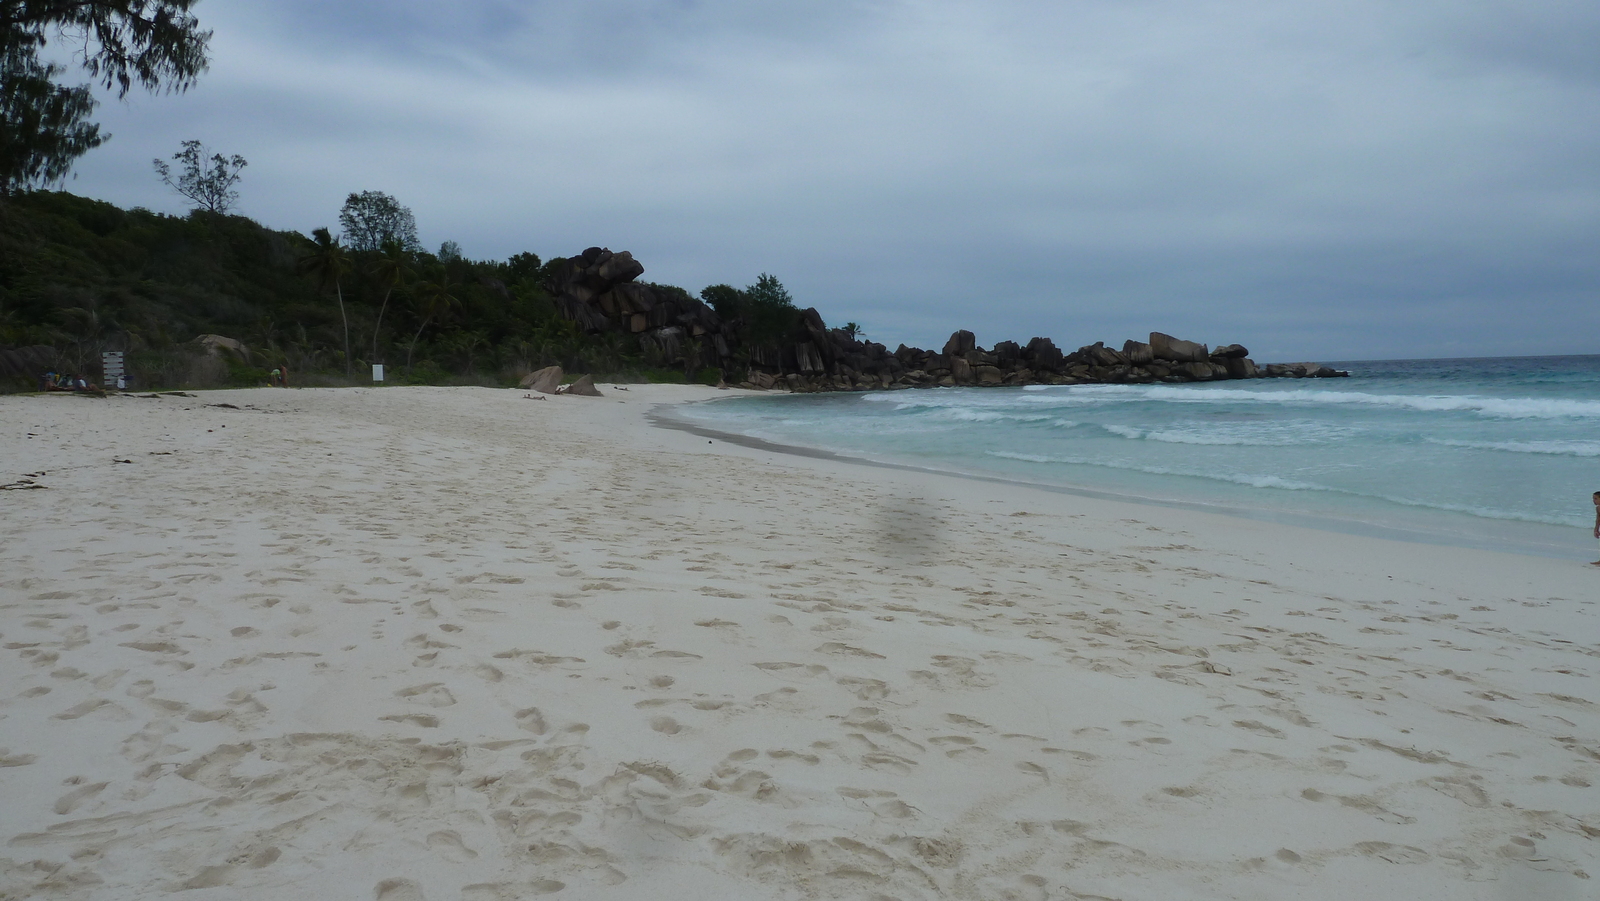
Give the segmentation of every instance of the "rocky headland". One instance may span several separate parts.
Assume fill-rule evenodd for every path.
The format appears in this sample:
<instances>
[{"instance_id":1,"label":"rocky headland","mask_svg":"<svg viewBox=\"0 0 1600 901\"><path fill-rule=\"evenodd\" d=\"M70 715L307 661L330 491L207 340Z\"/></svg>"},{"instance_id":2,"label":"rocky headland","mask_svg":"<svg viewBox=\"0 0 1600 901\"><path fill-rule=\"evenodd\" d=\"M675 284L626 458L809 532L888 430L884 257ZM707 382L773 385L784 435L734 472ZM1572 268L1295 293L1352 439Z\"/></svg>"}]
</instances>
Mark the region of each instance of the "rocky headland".
<instances>
[{"instance_id":1,"label":"rocky headland","mask_svg":"<svg viewBox=\"0 0 1600 901\"><path fill-rule=\"evenodd\" d=\"M709 305L684 293L636 281L645 268L629 253L594 247L566 260L547 284L562 315L590 333L620 333L636 337L645 353L665 365L681 366L687 371L715 367L742 387L807 392L966 386L990 387L1038 384L1167 383L1262 378L1316 378L1349 375L1316 363L1255 363L1244 346L1230 343L1215 348L1152 331L1147 341L1127 340L1119 350L1099 341L1065 353L1048 337L1034 337L1025 344L1004 340L987 349L977 345L973 332L959 329L938 351L900 345L891 352L884 344L859 340L841 328L829 328L816 308L799 309L794 327L781 341L744 342L741 322L724 320Z\"/></svg>"}]
</instances>

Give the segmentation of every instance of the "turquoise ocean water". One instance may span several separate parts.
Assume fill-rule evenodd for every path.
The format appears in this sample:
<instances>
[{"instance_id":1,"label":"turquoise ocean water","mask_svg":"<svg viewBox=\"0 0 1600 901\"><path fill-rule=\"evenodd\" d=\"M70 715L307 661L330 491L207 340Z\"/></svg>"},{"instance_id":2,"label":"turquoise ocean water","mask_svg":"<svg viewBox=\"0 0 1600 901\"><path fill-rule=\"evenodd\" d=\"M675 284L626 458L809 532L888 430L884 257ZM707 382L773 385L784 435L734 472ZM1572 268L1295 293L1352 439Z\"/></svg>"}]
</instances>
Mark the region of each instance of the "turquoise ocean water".
<instances>
[{"instance_id":1,"label":"turquoise ocean water","mask_svg":"<svg viewBox=\"0 0 1600 901\"><path fill-rule=\"evenodd\" d=\"M920 389L865 393L732 398L683 408L679 416L703 428L883 462L1018 481L1046 488L1116 496L1150 503L1195 506L1231 514L1358 533L1559 557L1595 559L1593 492L1600 489L1600 355L1442 360L1334 362L1352 377L1333 380L1262 380L1176 385L1036 386L1018 389Z\"/></svg>"}]
</instances>

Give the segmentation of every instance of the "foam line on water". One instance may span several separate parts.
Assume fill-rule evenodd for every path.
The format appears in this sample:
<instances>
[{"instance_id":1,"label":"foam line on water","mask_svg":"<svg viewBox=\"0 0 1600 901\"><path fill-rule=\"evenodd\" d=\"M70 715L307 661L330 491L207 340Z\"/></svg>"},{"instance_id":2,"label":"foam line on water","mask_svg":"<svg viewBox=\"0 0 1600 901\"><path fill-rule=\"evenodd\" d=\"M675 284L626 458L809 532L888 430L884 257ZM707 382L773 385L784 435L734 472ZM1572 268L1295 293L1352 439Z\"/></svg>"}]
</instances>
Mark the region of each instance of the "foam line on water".
<instances>
[{"instance_id":1,"label":"foam line on water","mask_svg":"<svg viewBox=\"0 0 1600 901\"><path fill-rule=\"evenodd\" d=\"M1278 488L1288 490L1325 491L1347 493L1332 487L1286 479L1271 475L1255 475L1212 472L1196 472L1157 466L1127 464L1117 461L1077 457L1045 455L993 450L984 452L989 456L1041 464L1068 464L1098 466L1157 475L1191 476L1259 488Z\"/></svg>"},{"instance_id":2,"label":"foam line on water","mask_svg":"<svg viewBox=\"0 0 1600 901\"><path fill-rule=\"evenodd\" d=\"M1449 439L1425 438L1426 442L1443 446L1514 453L1580 457L1585 458L1600 457L1600 441L1562 440L1532 441L1479 442Z\"/></svg>"},{"instance_id":3,"label":"foam line on water","mask_svg":"<svg viewBox=\"0 0 1600 901\"><path fill-rule=\"evenodd\" d=\"M1357 391L1286 389L1264 386L1258 389L1230 388L1108 385L1104 386L1075 386L1025 393L1020 399L1027 403L1072 405L1093 402L1140 400L1182 404L1214 404L1218 403L1310 406L1347 405L1396 408L1433 413L1464 412L1491 418L1567 418L1600 419L1600 401L1525 397L1493 397L1478 395L1441 395L1379 394Z\"/></svg>"},{"instance_id":4,"label":"foam line on water","mask_svg":"<svg viewBox=\"0 0 1600 901\"><path fill-rule=\"evenodd\" d=\"M1201 446L1280 447L1313 445L1346 438L1358 434L1359 430L1304 422L1291 421L1241 427L1213 426L1185 430L1171 429L1149 429L1116 424L1100 423L1099 428L1108 433L1126 439Z\"/></svg>"},{"instance_id":5,"label":"foam line on water","mask_svg":"<svg viewBox=\"0 0 1600 901\"><path fill-rule=\"evenodd\" d=\"M1246 474L1196 471L1167 467L1130 464L1113 460L1020 453L1005 451L985 451L988 456L1040 464L1061 464L1091 466L1157 475L1181 476L1240 485L1260 489L1319 492L1369 500L1376 500L1414 508L1464 514L1484 519L1513 521L1562 526L1582 526L1584 521L1568 517L1552 517L1480 506L1431 502L1391 495L1357 491L1263 474Z\"/></svg>"}]
</instances>

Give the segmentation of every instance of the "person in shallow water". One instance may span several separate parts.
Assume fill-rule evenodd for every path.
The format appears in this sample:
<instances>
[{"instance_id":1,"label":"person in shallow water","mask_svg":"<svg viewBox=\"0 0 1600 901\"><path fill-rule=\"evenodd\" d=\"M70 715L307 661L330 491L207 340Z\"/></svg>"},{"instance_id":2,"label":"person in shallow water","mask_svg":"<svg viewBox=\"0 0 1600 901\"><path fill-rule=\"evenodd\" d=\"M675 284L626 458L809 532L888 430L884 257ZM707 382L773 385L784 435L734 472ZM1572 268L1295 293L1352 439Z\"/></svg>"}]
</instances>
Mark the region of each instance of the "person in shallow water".
<instances>
[{"instance_id":1,"label":"person in shallow water","mask_svg":"<svg viewBox=\"0 0 1600 901\"><path fill-rule=\"evenodd\" d=\"M1600 491L1596 491L1593 496L1592 499L1596 509L1596 521L1594 529L1594 537L1600 540ZM1600 566L1600 560L1593 561L1591 565Z\"/></svg>"}]
</instances>

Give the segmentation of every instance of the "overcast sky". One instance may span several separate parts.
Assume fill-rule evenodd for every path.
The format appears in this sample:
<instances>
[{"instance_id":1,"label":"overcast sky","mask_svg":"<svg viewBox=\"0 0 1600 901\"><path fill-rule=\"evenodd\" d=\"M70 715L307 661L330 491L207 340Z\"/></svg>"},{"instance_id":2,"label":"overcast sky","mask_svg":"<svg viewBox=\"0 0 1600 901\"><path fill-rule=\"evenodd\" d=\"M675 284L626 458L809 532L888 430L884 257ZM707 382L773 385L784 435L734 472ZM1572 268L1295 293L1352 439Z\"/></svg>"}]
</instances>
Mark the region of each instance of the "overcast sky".
<instances>
[{"instance_id":1,"label":"overcast sky","mask_svg":"<svg viewBox=\"0 0 1600 901\"><path fill-rule=\"evenodd\" d=\"M566 0L202 0L195 12L214 33L212 68L188 94L105 100L97 116L114 138L80 162L68 191L175 213L185 207L156 180L150 163L190 137L248 159L239 211L278 229L332 227L348 192L383 190L413 208L426 246L455 239L471 258L572 255L593 244L634 252L652 282L749 285L768 271L834 325L856 320L874 340L939 347L954 328L971 328L982 345L1046 334L1066 348L1166 331L1198 342L1246 344L1258 360L1600 353L1600 5L1591 0L1276 0L1056 0Z\"/></svg>"}]
</instances>

